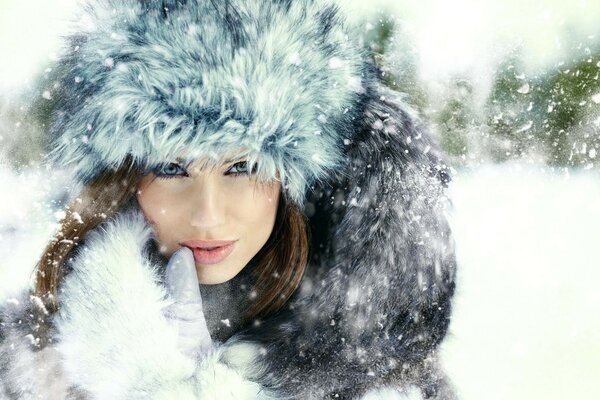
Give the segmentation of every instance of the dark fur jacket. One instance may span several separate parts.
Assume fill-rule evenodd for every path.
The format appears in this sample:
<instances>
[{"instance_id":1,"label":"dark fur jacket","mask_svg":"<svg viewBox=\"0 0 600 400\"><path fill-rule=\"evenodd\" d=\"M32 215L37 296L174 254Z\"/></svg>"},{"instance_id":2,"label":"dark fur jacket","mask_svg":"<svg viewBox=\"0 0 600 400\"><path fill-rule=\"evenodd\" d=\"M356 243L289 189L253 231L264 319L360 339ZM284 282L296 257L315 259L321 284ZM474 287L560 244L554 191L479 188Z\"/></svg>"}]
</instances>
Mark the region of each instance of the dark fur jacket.
<instances>
[{"instance_id":1,"label":"dark fur jacket","mask_svg":"<svg viewBox=\"0 0 600 400\"><path fill-rule=\"evenodd\" d=\"M346 144L346 168L326 184L312 188L304 209L311 226L312 256L301 286L279 314L244 327L239 321L240 302L251 282L246 270L225 284L201 287L210 331L218 345L200 364L187 358L176 349L176 336L162 316L166 293L161 283L164 262L153 251L151 229L137 209L122 210L89 234L77 250L59 290L62 308L51 316L27 288L21 297L3 300L0 317L0 399L384 399L454 399L454 394L438 362L437 349L448 329L456 268L453 242L445 213L446 202L444 191L449 175L437 148L416 118L407 113L398 94L380 87L365 100L363 117L357 122L356 135Z\"/></svg>"}]
</instances>

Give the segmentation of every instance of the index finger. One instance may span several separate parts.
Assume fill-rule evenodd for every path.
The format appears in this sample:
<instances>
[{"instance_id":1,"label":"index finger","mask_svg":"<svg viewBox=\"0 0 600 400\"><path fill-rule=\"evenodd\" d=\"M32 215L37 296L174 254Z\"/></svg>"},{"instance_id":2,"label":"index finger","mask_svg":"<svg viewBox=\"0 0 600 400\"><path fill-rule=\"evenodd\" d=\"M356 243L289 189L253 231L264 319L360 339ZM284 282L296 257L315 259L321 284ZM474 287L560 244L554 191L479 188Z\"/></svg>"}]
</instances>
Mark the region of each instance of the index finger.
<instances>
[{"instance_id":1,"label":"index finger","mask_svg":"<svg viewBox=\"0 0 600 400\"><path fill-rule=\"evenodd\" d=\"M167 291L172 298L177 302L182 303L202 303L199 287L199 284L193 254L189 248L183 247L175 252L171 257L167 265L166 270L165 280Z\"/></svg>"}]
</instances>

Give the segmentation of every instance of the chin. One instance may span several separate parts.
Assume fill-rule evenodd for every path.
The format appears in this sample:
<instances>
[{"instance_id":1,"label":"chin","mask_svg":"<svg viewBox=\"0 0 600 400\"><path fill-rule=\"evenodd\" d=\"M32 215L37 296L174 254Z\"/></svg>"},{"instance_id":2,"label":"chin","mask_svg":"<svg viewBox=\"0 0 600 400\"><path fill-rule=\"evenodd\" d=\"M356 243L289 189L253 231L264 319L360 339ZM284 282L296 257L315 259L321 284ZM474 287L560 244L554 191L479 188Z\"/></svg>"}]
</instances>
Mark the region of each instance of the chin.
<instances>
[{"instance_id":1,"label":"chin","mask_svg":"<svg viewBox=\"0 0 600 400\"><path fill-rule=\"evenodd\" d=\"M222 274L203 274L199 272L199 278L198 280L200 284L208 285L212 285L221 284L227 282L234 277L229 275L225 276ZM210 265L212 266L197 267L198 271L202 268L220 268L215 265Z\"/></svg>"},{"instance_id":2,"label":"chin","mask_svg":"<svg viewBox=\"0 0 600 400\"><path fill-rule=\"evenodd\" d=\"M199 282L199 284L208 285L215 285L224 283L228 281L230 279L200 279Z\"/></svg>"}]
</instances>

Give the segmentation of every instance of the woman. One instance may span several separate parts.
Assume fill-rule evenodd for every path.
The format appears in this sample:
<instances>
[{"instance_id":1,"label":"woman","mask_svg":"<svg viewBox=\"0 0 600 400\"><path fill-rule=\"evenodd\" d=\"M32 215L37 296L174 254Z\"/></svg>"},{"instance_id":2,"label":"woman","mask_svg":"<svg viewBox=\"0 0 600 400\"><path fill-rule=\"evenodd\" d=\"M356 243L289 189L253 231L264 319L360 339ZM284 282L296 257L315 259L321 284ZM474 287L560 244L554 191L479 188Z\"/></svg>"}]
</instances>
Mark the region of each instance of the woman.
<instances>
[{"instance_id":1,"label":"woman","mask_svg":"<svg viewBox=\"0 0 600 400\"><path fill-rule=\"evenodd\" d=\"M25 290L21 299L3 304L0 337L0 398L133 399L272 399L373 398L379 388L390 387L401 398L454 398L437 360L436 349L446 334L454 286L455 264L453 245L443 208L447 169L430 137L402 105L398 94L383 87L358 30L348 26L336 5L324 0L207 1L96 0L87 4L60 63L60 98L52 126L54 162L74 168L84 188L68 207L61 228L38 262L35 288Z\"/></svg>"}]
</instances>

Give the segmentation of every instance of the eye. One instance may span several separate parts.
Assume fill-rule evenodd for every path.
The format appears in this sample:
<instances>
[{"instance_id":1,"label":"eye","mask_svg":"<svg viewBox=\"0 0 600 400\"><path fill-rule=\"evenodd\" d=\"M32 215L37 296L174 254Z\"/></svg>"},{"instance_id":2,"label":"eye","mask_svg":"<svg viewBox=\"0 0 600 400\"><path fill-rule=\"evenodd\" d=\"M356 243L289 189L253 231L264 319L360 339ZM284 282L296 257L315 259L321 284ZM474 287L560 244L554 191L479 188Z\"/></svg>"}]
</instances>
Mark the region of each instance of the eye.
<instances>
[{"instance_id":1,"label":"eye","mask_svg":"<svg viewBox=\"0 0 600 400\"><path fill-rule=\"evenodd\" d=\"M189 176L187 172L183 167L176 163L167 163L156 166L153 170L153 172L157 177L167 179L176 177L181 176L185 177Z\"/></svg>"},{"instance_id":2,"label":"eye","mask_svg":"<svg viewBox=\"0 0 600 400\"><path fill-rule=\"evenodd\" d=\"M231 175L235 176L242 175L246 175L249 173L247 163L247 161L243 161L233 164L232 167L228 170L226 171L226 175ZM255 164L252 173L255 173L256 171L257 164Z\"/></svg>"}]
</instances>

